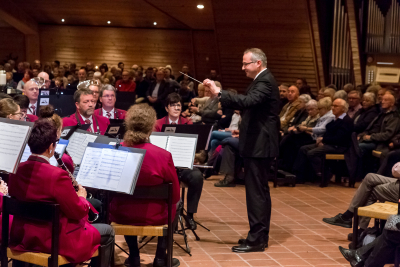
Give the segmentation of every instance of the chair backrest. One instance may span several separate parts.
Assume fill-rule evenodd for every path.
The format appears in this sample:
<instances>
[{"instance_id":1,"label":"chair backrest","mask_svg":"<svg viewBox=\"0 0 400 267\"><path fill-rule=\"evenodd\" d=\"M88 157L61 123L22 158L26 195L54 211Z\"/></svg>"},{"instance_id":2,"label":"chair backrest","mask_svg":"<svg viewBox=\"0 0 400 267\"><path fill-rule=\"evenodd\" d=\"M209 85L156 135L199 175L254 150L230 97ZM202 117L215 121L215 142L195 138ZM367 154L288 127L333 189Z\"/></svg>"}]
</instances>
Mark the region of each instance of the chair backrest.
<instances>
[{"instance_id":1,"label":"chair backrest","mask_svg":"<svg viewBox=\"0 0 400 267\"><path fill-rule=\"evenodd\" d=\"M3 196L2 229L2 235L1 254L2 266L7 266L7 252L9 233L9 215L13 215L16 217L20 217L29 220L33 220L52 223L51 257L49 259L49 266L53 267L58 266L58 259L59 247L60 209L58 204L54 204L41 202L27 202L18 200L9 196Z\"/></svg>"},{"instance_id":2,"label":"chair backrest","mask_svg":"<svg viewBox=\"0 0 400 267\"><path fill-rule=\"evenodd\" d=\"M171 185L172 187L172 184L160 184L161 185L151 186L140 186L136 187L132 196L133 198L138 199L149 199L166 200L166 202L171 194L172 197L172 192L169 192L169 186Z\"/></svg>"}]
</instances>

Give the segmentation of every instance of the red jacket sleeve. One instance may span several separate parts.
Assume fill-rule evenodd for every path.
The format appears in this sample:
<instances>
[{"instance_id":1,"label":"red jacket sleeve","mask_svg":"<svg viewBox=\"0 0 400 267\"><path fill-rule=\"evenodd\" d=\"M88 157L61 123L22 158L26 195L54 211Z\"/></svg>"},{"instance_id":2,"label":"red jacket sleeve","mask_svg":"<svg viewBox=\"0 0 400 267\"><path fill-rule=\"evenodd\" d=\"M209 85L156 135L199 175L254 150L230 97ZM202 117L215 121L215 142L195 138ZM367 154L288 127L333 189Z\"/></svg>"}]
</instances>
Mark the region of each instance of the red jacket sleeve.
<instances>
[{"instance_id":1,"label":"red jacket sleeve","mask_svg":"<svg viewBox=\"0 0 400 267\"><path fill-rule=\"evenodd\" d=\"M173 161L172 156L169 152L169 157L164 168L164 178L166 182L172 182L173 186L173 193L172 200L175 205L179 200L180 198L180 185L179 181Z\"/></svg>"},{"instance_id":2,"label":"red jacket sleeve","mask_svg":"<svg viewBox=\"0 0 400 267\"><path fill-rule=\"evenodd\" d=\"M54 192L54 196L57 202L60 206L61 211L64 213L67 218L74 220L79 220L83 218L88 214L89 210L89 205L86 199L82 197L78 197L78 196L74 189L70 178L66 172L62 171L60 176L55 179L57 179L55 183Z\"/></svg>"}]
</instances>

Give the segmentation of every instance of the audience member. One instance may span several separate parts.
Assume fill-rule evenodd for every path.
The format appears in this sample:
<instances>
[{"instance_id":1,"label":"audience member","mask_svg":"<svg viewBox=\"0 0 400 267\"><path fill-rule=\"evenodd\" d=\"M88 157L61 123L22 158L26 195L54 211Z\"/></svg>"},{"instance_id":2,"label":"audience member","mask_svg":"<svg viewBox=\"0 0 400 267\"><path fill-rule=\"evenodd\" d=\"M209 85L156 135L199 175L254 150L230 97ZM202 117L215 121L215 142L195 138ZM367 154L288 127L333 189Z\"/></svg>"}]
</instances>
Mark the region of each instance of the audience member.
<instances>
[{"instance_id":1,"label":"audience member","mask_svg":"<svg viewBox=\"0 0 400 267\"><path fill-rule=\"evenodd\" d=\"M285 129L285 128L293 117L299 108L299 104L300 106L302 101L298 100L299 96L299 89L294 85L293 85L289 87L287 95L288 102L282 109L280 113L281 130Z\"/></svg>"},{"instance_id":2,"label":"audience member","mask_svg":"<svg viewBox=\"0 0 400 267\"><path fill-rule=\"evenodd\" d=\"M16 64L14 60L10 59L9 61L8 59L8 63L9 63L11 68L11 72L15 73L16 72L15 65Z\"/></svg>"},{"instance_id":3,"label":"audience member","mask_svg":"<svg viewBox=\"0 0 400 267\"><path fill-rule=\"evenodd\" d=\"M232 137L226 138L222 141L223 147L222 159L220 166L220 173L224 175L224 178L213 185L216 187L236 187L235 180L235 174L238 170L242 168L243 161L239 154L239 130L233 130L231 133Z\"/></svg>"},{"instance_id":4,"label":"audience member","mask_svg":"<svg viewBox=\"0 0 400 267\"><path fill-rule=\"evenodd\" d=\"M148 67L146 70L144 80L146 80L149 84L155 80L154 75L154 69L152 67Z\"/></svg>"},{"instance_id":5,"label":"audience member","mask_svg":"<svg viewBox=\"0 0 400 267\"><path fill-rule=\"evenodd\" d=\"M182 67L182 71L180 72L184 72L183 73L193 77L189 72L189 66L186 64L185 63ZM179 84L182 80L183 80L185 75L182 74L176 79Z\"/></svg>"},{"instance_id":6,"label":"audience member","mask_svg":"<svg viewBox=\"0 0 400 267\"><path fill-rule=\"evenodd\" d=\"M318 94L316 100L318 101L325 97L324 93L325 89L326 88L321 88L318 92Z\"/></svg>"},{"instance_id":7,"label":"audience member","mask_svg":"<svg viewBox=\"0 0 400 267\"><path fill-rule=\"evenodd\" d=\"M43 78L45 80L45 84L44 85L43 84L41 88L45 89L49 89L53 87L52 85L51 87L51 82L49 78L49 74L46 72L40 72L38 75L38 77Z\"/></svg>"},{"instance_id":8,"label":"audience member","mask_svg":"<svg viewBox=\"0 0 400 267\"><path fill-rule=\"evenodd\" d=\"M381 103L382 99L379 99L378 93L380 89L382 89L380 85L372 85L368 86L366 93L367 92L369 92L374 93L378 101L381 101L378 103ZM383 98L383 95L382 96Z\"/></svg>"},{"instance_id":9,"label":"audience member","mask_svg":"<svg viewBox=\"0 0 400 267\"><path fill-rule=\"evenodd\" d=\"M23 77L21 81L18 82L17 89L20 94L23 90L25 84L34 77L33 74L34 73L30 70L28 68L25 72Z\"/></svg>"},{"instance_id":10,"label":"audience member","mask_svg":"<svg viewBox=\"0 0 400 267\"><path fill-rule=\"evenodd\" d=\"M119 109L115 108L116 98L116 89L111 85L108 84L103 86L100 92L100 96L99 99L102 105L102 107L94 111L94 114L105 117L109 119L118 119L122 120L125 119L126 111L124 110Z\"/></svg>"},{"instance_id":11,"label":"audience member","mask_svg":"<svg viewBox=\"0 0 400 267\"><path fill-rule=\"evenodd\" d=\"M6 72L6 88L11 88L15 89L17 88L17 84L13 79L13 73L11 72Z\"/></svg>"},{"instance_id":12,"label":"audience member","mask_svg":"<svg viewBox=\"0 0 400 267\"><path fill-rule=\"evenodd\" d=\"M211 68L210 73L207 78L214 81L220 81L220 74L219 76L216 69L212 69Z\"/></svg>"},{"instance_id":13,"label":"audience member","mask_svg":"<svg viewBox=\"0 0 400 267\"><path fill-rule=\"evenodd\" d=\"M380 103L382 102L383 95L387 92L387 89L385 88L381 88L378 90L377 97L378 97L377 102Z\"/></svg>"},{"instance_id":14,"label":"audience member","mask_svg":"<svg viewBox=\"0 0 400 267\"><path fill-rule=\"evenodd\" d=\"M170 88L169 89L170 92L178 92L181 88L181 84L174 80L173 74L172 76L171 72L172 74L172 70L170 66L168 65L164 70L165 81L169 83Z\"/></svg>"},{"instance_id":15,"label":"audience member","mask_svg":"<svg viewBox=\"0 0 400 267\"><path fill-rule=\"evenodd\" d=\"M342 99L336 99L332 105L332 114L336 117L326 125L326 131L322 137L318 137L315 144L307 145L301 147L294 165L294 169L296 173L296 182L304 182L307 176L306 172L309 172L313 176L321 171L321 160L327 153L334 154L342 154L348 149L351 143L351 134L353 130L353 121L346 115L348 108L348 104ZM322 181L321 186L327 186L326 181ZM312 168L307 168L309 163Z\"/></svg>"},{"instance_id":16,"label":"audience member","mask_svg":"<svg viewBox=\"0 0 400 267\"><path fill-rule=\"evenodd\" d=\"M346 91L342 90L340 90L336 92L335 93L333 97L333 100L338 99L338 98L341 99L345 100L347 103L347 96L348 98Z\"/></svg>"},{"instance_id":17,"label":"audience member","mask_svg":"<svg viewBox=\"0 0 400 267\"><path fill-rule=\"evenodd\" d=\"M294 86L298 86L297 87L300 91L300 88L308 84L307 83L307 82L305 78L298 78L296 81L296 85Z\"/></svg>"},{"instance_id":18,"label":"audience member","mask_svg":"<svg viewBox=\"0 0 400 267\"><path fill-rule=\"evenodd\" d=\"M142 98L145 100L147 99L147 91L150 85L148 81L144 79L143 78L143 73L142 71L138 71L135 80L136 86L136 90L135 90L137 98L137 101ZM141 102L140 100L139 102Z\"/></svg>"},{"instance_id":19,"label":"audience member","mask_svg":"<svg viewBox=\"0 0 400 267\"><path fill-rule=\"evenodd\" d=\"M300 95L302 94L306 94L310 96L313 100L315 97L312 93L311 91L311 87L308 85L303 85L299 90Z\"/></svg>"},{"instance_id":20,"label":"audience member","mask_svg":"<svg viewBox=\"0 0 400 267\"><path fill-rule=\"evenodd\" d=\"M118 91L127 92L134 92L136 88L136 83L131 79L128 71L123 71L122 74L122 79L117 81L115 85L115 86Z\"/></svg>"},{"instance_id":21,"label":"audience member","mask_svg":"<svg viewBox=\"0 0 400 267\"><path fill-rule=\"evenodd\" d=\"M291 120L289 122L281 131L282 135L286 134L302 122L307 118L308 114L305 108L306 104L311 100L311 96L307 94L303 94L299 96L300 105L298 105L298 109Z\"/></svg>"},{"instance_id":22,"label":"audience member","mask_svg":"<svg viewBox=\"0 0 400 267\"><path fill-rule=\"evenodd\" d=\"M370 123L379 115L380 111L379 105L375 104L376 102L376 98L374 94L369 92L366 92L363 97L362 108L357 111L353 116L354 122L354 132L358 134L364 132ZM354 106L354 100L353 103L350 97L349 98L349 105L353 104ZM358 93L360 91L353 91ZM350 116L349 113L348 111L348 115Z\"/></svg>"},{"instance_id":23,"label":"audience member","mask_svg":"<svg viewBox=\"0 0 400 267\"><path fill-rule=\"evenodd\" d=\"M78 72L78 80L77 80L72 83L67 85L65 89L72 90L76 91L77 89L78 84L81 82L86 81L87 77L87 74L85 69L80 69Z\"/></svg>"},{"instance_id":24,"label":"audience member","mask_svg":"<svg viewBox=\"0 0 400 267\"><path fill-rule=\"evenodd\" d=\"M209 88L205 88L205 95L207 95L208 96L201 99L199 98L193 98L191 102L192 106L190 106L190 112L191 112L197 115L201 116L201 121L206 124L214 124L216 121L218 117L218 113L219 106L218 108L219 101L217 97L210 94ZM215 84L222 89L222 88L220 83L216 81ZM202 104L204 105L200 107L196 107L197 104Z\"/></svg>"},{"instance_id":25,"label":"audience member","mask_svg":"<svg viewBox=\"0 0 400 267\"><path fill-rule=\"evenodd\" d=\"M324 97L330 97L333 102L334 100L334 96L336 92L336 90L332 88L328 88L328 86L324 91Z\"/></svg>"},{"instance_id":26,"label":"audience member","mask_svg":"<svg viewBox=\"0 0 400 267\"><path fill-rule=\"evenodd\" d=\"M118 68L122 69L121 70L122 73L124 70L124 63L123 62L119 62L118 64Z\"/></svg>"},{"instance_id":27,"label":"audience member","mask_svg":"<svg viewBox=\"0 0 400 267\"><path fill-rule=\"evenodd\" d=\"M156 119L156 114L153 109L146 104L133 105L128 111L125 121L127 131L124 137L123 146L132 147L147 150L145 154L137 181L136 186L153 186L165 183L173 183L172 203L174 204L173 211L171 218L175 218L175 206L178 202L180 197L180 189L179 182L171 154L165 150L158 147L148 142L150 134L152 133ZM161 200L138 200L129 195L123 194L117 194L113 199L109 206L110 212L110 220L119 224L138 225L164 225L168 223L167 204ZM140 257L137 236L124 236L129 249L129 256L126 262L127 266L135 267L140 266ZM167 238L164 236L158 238L156 253L153 265L155 267L162 267L166 266L166 258ZM173 259L172 266L176 267L180 264L178 259Z\"/></svg>"},{"instance_id":28,"label":"audience member","mask_svg":"<svg viewBox=\"0 0 400 267\"><path fill-rule=\"evenodd\" d=\"M280 99L281 103L280 104L280 111L288 102L287 96L288 90L288 89L290 86L289 84L283 83L279 86Z\"/></svg>"},{"instance_id":29,"label":"audience member","mask_svg":"<svg viewBox=\"0 0 400 267\"><path fill-rule=\"evenodd\" d=\"M349 93L354 90L354 85L350 83L347 84L346 83L343 87L343 89L346 93L350 94Z\"/></svg>"},{"instance_id":30,"label":"audience member","mask_svg":"<svg viewBox=\"0 0 400 267\"><path fill-rule=\"evenodd\" d=\"M362 96L361 92L356 90L351 90L353 91L349 91L347 96L349 107L348 113L347 114L350 118L354 119L355 118L355 114L362 108L361 101Z\"/></svg>"},{"instance_id":31,"label":"audience member","mask_svg":"<svg viewBox=\"0 0 400 267\"><path fill-rule=\"evenodd\" d=\"M164 102L169 93L169 84L164 79L164 69L162 68L158 68L156 74L156 80L151 83L147 92L147 98L151 106L156 110L157 116L158 119L163 117L167 114L166 113L164 106Z\"/></svg>"},{"instance_id":32,"label":"audience member","mask_svg":"<svg viewBox=\"0 0 400 267\"><path fill-rule=\"evenodd\" d=\"M330 88L335 90L336 92L337 90L337 88L335 84L330 84L325 88Z\"/></svg>"}]
</instances>

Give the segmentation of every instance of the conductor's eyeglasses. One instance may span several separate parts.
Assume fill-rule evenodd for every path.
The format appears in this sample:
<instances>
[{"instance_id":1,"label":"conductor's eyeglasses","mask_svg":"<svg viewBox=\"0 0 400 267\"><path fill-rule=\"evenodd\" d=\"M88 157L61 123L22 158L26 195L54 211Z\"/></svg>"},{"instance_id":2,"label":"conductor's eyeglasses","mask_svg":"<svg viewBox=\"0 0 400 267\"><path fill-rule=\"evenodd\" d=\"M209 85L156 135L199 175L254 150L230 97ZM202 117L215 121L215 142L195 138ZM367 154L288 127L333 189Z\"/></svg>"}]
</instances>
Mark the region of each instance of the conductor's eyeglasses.
<instances>
[{"instance_id":1,"label":"conductor's eyeglasses","mask_svg":"<svg viewBox=\"0 0 400 267\"><path fill-rule=\"evenodd\" d=\"M255 63L257 62L243 62L243 66L245 67L249 65L250 64Z\"/></svg>"}]
</instances>

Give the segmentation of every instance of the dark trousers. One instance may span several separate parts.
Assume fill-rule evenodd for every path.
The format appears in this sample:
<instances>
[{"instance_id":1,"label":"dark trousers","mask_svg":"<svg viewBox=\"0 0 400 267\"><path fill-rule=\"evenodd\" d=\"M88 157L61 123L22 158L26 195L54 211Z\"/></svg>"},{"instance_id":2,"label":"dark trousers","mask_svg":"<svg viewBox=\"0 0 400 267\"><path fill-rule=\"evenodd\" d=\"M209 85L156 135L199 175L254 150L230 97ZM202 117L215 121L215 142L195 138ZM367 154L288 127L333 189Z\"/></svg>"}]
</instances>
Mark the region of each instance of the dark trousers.
<instances>
[{"instance_id":1,"label":"dark trousers","mask_svg":"<svg viewBox=\"0 0 400 267\"><path fill-rule=\"evenodd\" d=\"M232 179L232 181L228 181L233 183L233 179L235 172L236 166L239 164L238 161L240 159L239 152L239 140L240 139L231 137L232 138L227 138L223 140L223 148L224 146L222 157L220 168L220 172L226 175L229 175Z\"/></svg>"},{"instance_id":2,"label":"dark trousers","mask_svg":"<svg viewBox=\"0 0 400 267\"><path fill-rule=\"evenodd\" d=\"M91 262L91 266L93 267L97 266L98 261L101 256L102 259L103 267L107 267L110 266L111 260L112 255L113 255L115 239L115 234L114 230L110 225L106 224L96 223L98 224L92 224L92 226L98 230L101 236L100 245L104 247L104 252L103 254L96 257L92 258Z\"/></svg>"},{"instance_id":3,"label":"dark trousers","mask_svg":"<svg viewBox=\"0 0 400 267\"><path fill-rule=\"evenodd\" d=\"M398 149L390 152L386 155L385 156L381 162L380 168L379 169L377 173L384 176L388 177L392 177L392 168L394 165L395 164L400 161L400 149Z\"/></svg>"},{"instance_id":4,"label":"dark trousers","mask_svg":"<svg viewBox=\"0 0 400 267\"><path fill-rule=\"evenodd\" d=\"M301 147L299 151L294 165L294 169L296 173L296 180L300 181L304 181L307 174L314 176L321 171L321 167L322 159L326 154L342 154L348 149L344 147L337 147L329 145L318 146L315 144L306 145Z\"/></svg>"},{"instance_id":5,"label":"dark trousers","mask_svg":"<svg viewBox=\"0 0 400 267\"><path fill-rule=\"evenodd\" d=\"M198 206L200 199L203 187L203 183L204 181L202 173L196 168L192 169L194 170L183 170L180 176L180 180L186 184L188 185L187 198L187 212L190 213L197 213Z\"/></svg>"},{"instance_id":6,"label":"dark trousers","mask_svg":"<svg viewBox=\"0 0 400 267\"><path fill-rule=\"evenodd\" d=\"M364 267L383 267L385 264L394 262L394 258L395 252L396 247L400 245L400 232L384 230L381 235L369 244L358 249L357 248L357 253L365 263Z\"/></svg>"},{"instance_id":7,"label":"dark trousers","mask_svg":"<svg viewBox=\"0 0 400 267\"><path fill-rule=\"evenodd\" d=\"M315 143L310 134L304 133L297 133L290 132L289 134L283 137L280 143L279 152L280 152L279 159L279 169L290 172L292 172L293 165L296 159L299 150L302 146L310 144Z\"/></svg>"},{"instance_id":8,"label":"dark trousers","mask_svg":"<svg viewBox=\"0 0 400 267\"><path fill-rule=\"evenodd\" d=\"M264 242L267 244L269 239L269 235L271 212L271 201L268 180L268 175L272 162L273 158L244 158L245 183L246 197L246 202L250 231L248 232L247 241L250 245L257 245Z\"/></svg>"},{"instance_id":9,"label":"dark trousers","mask_svg":"<svg viewBox=\"0 0 400 267\"><path fill-rule=\"evenodd\" d=\"M129 258L133 259L139 257L139 251L138 247L137 236L124 236L129 249ZM162 237L158 237L158 240L156 252L156 258L163 259L166 257L167 243L167 238L168 237L164 236Z\"/></svg>"}]
</instances>

